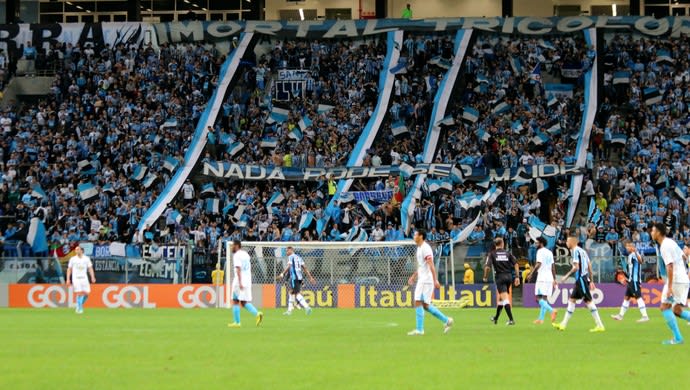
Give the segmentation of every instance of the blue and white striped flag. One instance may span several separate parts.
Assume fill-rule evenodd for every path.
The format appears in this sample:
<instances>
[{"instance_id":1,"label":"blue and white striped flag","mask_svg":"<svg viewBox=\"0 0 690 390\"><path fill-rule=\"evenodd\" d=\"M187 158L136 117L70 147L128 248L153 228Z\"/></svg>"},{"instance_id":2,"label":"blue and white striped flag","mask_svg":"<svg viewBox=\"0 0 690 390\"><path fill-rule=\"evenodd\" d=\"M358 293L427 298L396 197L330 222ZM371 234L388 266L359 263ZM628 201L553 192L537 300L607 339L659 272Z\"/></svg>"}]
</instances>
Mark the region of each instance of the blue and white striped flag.
<instances>
[{"instance_id":1,"label":"blue and white striped flag","mask_svg":"<svg viewBox=\"0 0 690 390\"><path fill-rule=\"evenodd\" d=\"M492 112L497 115L503 114L507 112L511 109L511 106L503 100L499 100L493 104Z\"/></svg>"},{"instance_id":2,"label":"blue and white striped flag","mask_svg":"<svg viewBox=\"0 0 690 390\"><path fill-rule=\"evenodd\" d=\"M557 120L555 120L551 122L546 124L546 132L547 132L552 135L556 135L560 134L562 129L561 126L560 122Z\"/></svg>"},{"instance_id":3,"label":"blue and white striped flag","mask_svg":"<svg viewBox=\"0 0 690 390\"><path fill-rule=\"evenodd\" d=\"M489 188L491 182L490 177L486 177L485 179L476 183L476 185L477 185L483 188Z\"/></svg>"},{"instance_id":4,"label":"blue and white striped flag","mask_svg":"<svg viewBox=\"0 0 690 390\"><path fill-rule=\"evenodd\" d=\"M313 126L313 124L312 120L306 115L302 117L298 124L301 130L303 131L312 126Z\"/></svg>"},{"instance_id":5,"label":"blue and white striped flag","mask_svg":"<svg viewBox=\"0 0 690 390\"><path fill-rule=\"evenodd\" d=\"M362 206L364 210L368 215L372 215L377 209L377 208L369 203L366 199L363 199L359 201L360 205Z\"/></svg>"},{"instance_id":6,"label":"blue and white striped flag","mask_svg":"<svg viewBox=\"0 0 690 390\"><path fill-rule=\"evenodd\" d=\"M631 71L615 71L613 77L613 85L624 84L630 84L631 75Z\"/></svg>"},{"instance_id":7,"label":"blue and white striped flag","mask_svg":"<svg viewBox=\"0 0 690 390\"><path fill-rule=\"evenodd\" d=\"M478 138L486 142L487 141L491 138L491 136L485 129L481 128L479 128L477 134Z\"/></svg>"},{"instance_id":8,"label":"blue and white striped flag","mask_svg":"<svg viewBox=\"0 0 690 390\"><path fill-rule=\"evenodd\" d=\"M317 112L318 114L322 114L330 111L334 109L336 107L329 105L323 104L319 104L317 108Z\"/></svg>"},{"instance_id":9,"label":"blue and white striped flag","mask_svg":"<svg viewBox=\"0 0 690 390\"><path fill-rule=\"evenodd\" d=\"M176 127L178 126L178 123L176 118L169 118L159 127L161 130L165 128Z\"/></svg>"},{"instance_id":10,"label":"blue and white striped flag","mask_svg":"<svg viewBox=\"0 0 690 390\"><path fill-rule=\"evenodd\" d=\"M297 141L301 141L303 138L303 134L299 127L294 127L289 131L288 136L288 137L292 139Z\"/></svg>"},{"instance_id":11,"label":"blue and white striped flag","mask_svg":"<svg viewBox=\"0 0 690 390\"><path fill-rule=\"evenodd\" d=\"M228 145L227 150L227 152L231 155L229 156L233 156L240 152L245 146L245 144L239 140Z\"/></svg>"},{"instance_id":12,"label":"blue and white striped flag","mask_svg":"<svg viewBox=\"0 0 690 390\"><path fill-rule=\"evenodd\" d=\"M540 132L536 132L535 136L530 141L536 145L541 145L549 142L550 140L549 136L547 134Z\"/></svg>"},{"instance_id":13,"label":"blue and white striped flag","mask_svg":"<svg viewBox=\"0 0 690 390\"><path fill-rule=\"evenodd\" d=\"M179 161L172 156L166 156L163 162L163 167L169 171L172 172L176 169L179 164Z\"/></svg>"},{"instance_id":14,"label":"blue and white striped flag","mask_svg":"<svg viewBox=\"0 0 690 390\"><path fill-rule=\"evenodd\" d=\"M468 239L470 235L474 230L476 226L480 220L482 216L482 212L479 212L475 219L467 226L453 239L452 240L452 244L455 244L463 242Z\"/></svg>"},{"instance_id":15,"label":"blue and white striped flag","mask_svg":"<svg viewBox=\"0 0 690 390\"><path fill-rule=\"evenodd\" d=\"M307 213L303 213L300 219L299 225L299 229L300 231L306 229L312 224L314 217L313 213L311 212L305 212Z\"/></svg>"},{"instance_id":16,"label":"blue and white striped flag","mask_svg":"<svg viewBox=\"0 0 690 390\"><path fill-rule=\"evenodd\" d=\"M689 144L690 144L690 135L684 135L679 137L678 137L673 140L674 142L679 143L686 146Z\"/></svg>"},{"instance_id":17,"label":"blue and white striped flag","mask_svg":"<svg viewBox=\"0 0 690 390\"><path fill-rule=\"evenodd\" d=\"M489 190L482 196L482 201L491 204L495 203L498 198L503 192L504 191L495 184L493 184Z\"/></svg>"},{"instance_id":18,"label":"blue and white striped flag","mask_svg":"<svg viewBox=\"0 0 690 390\"><path fill-rule=\"evenodd\" d=\"M282 193L278 191L276 191L271 197L269 200L266 204L266 208L269 209L271 208L273 204L279 204L283 202L285 198L284 197Z\"/></svg>"},{"instance_id":19,"label":"blue and white striped flag","mask_svg":"<svg viewBox=\"0 0 690 390\"><path fill-rule=\"evenodd\" d=\"M205 200L205 208L206 212L214 214L218 214L219 213L219 209L220 201L218 198L209 198Z\"/></svg>"},{"instance_id":20,"label":"blue and white striped flag","mask_svg":"<svg viewBox=\"0 0 690 390\"><path fill-rule=\"evenodd\" d=\"M32 190L31 195L32 197L41 199L46 197L47 196L46 194L39 184L35 184L32 186Z\"/></svg>"},{"instance_id":21,"label":"blue and white striped flag","mask_svg":"<svg viewBox=\"0 0 690 390\"><path fill-rule=\"evenodd\" d=\"M234 201L226 201L226 203L222 210L222 214L225 215L227 215L229 211L235 207L235 205Z\"/></svg>"},{"instance_id":22,"label":"blue and white striped flag","mask_svg":"<svg viewBox=\"0 0 690 390\"><path fill-rule=\"evenodd\" d=\"M536 178L535 180L536 190L537 193L540 193L548 189L549 187L548 182L544 179L540 178Z\"/></svg>"},{"instance_id":23,"label":"blue and white striped flag","mask_svg":"<svg viewBox=\"0 0 690 390\"><path fill-rule=\"evenodd\" d=\"M176 210L172 210L171 214L171 218L178 224L180 224L181 223L183 218L181 213L180 212Z\"/></svg>"},{"instance_id":24,"label":"blue and white striped flag","mask_svg":"<svg viewBox=\"0 0 690 390\"><path fill-rule=\"evenodd\" d=\"M455 124L455 120L452 115L446 115L443 119L436 124L438 126L451 126Z\"/></svg>"},{"instance_id":25,"label":"blue and white striped flag","mask_svg":"<svg viewBox=\"0 0 690 390\"><path fill-rule=\"evenodd\" d=\"M289 114L289 110L283 108L277 107L273 107L270 114L270 118L274 120L275 122L282 123L286 121L287 121Z\"/></svg>"},{"instance_id":26,"label":"blue and white striped flag","mask_svg":"<svg viewBox=\"0 0 690 390\"><path fill-rule=\"evenodd\" d=\"M49 247L48 245L47 234L45 226L43 222L40 218L34 217L30 221L26 242L31 246L33 252L35 253L48 251Z\"/></svg>"},{"instance_id":27,"label":"blue and white striped flag","mask_svg":"<svg viewBox=\"0 0 690 390\"><path fill-rule=\"evenodd\" d=\"M625 145L627 142L627 136L624 134L619 134L621 133L617 134L613 134L612 136L611 143L616 144L620 144Z\"/></svg>"},{"instance_id":28,"label":"blue and white striped flag","mask_svg":"<svg viewBox=\"0 0 690 390\"><path fill-rule=\"evenodd\" d=\"M467 192L462 195L458 201L459 204L463 209L468 210L482 205L482 196L479 196L473 192Z\"/></svg>"},{"instance_id":29,"label":"blue and white striped flag","mask_svg":"<svg viewBox=\"0 0 690 390\"><path fill-rule=\"evenodd\" d=\"M398 136L402 134L408 133L408 129L404 121L398 121L392 123L391 130L394 136Z\"/></svg>"},{"instance_id":30,"label":"blue and white striped flag","mask_svg":"<svg viewBox=\"0 0 690 390\"><path fill-rule=\"evenodd\" d=\"M211 182L203 184L202 185L201 190L201 194L202 196L207 195L214 195L215 193L215 191L213 183L209 183Z\"/></svg>"},{"instance_id":31,"label":"blue and white striped flag","mask_svg":"<svg viewBox=\"0 0 690 390\"><path fill-rule=\"evenodd\" d=\"M590 201L588 213L588 222L594 224L598 227L603 221L603 216L601 211L597 206L595 201L593 197Z\"/></svg>"},{"instance_id":32,"label":"blue and white striped flag","mask_svg":"<svg viewBox=\"0 0 690 390\"><path fill-rule=\"evenodd\" d=\"M346 192L340 194L337 199L339 204L343 204L352 202L355 200L354 196L355 195L350 192Z\"/></svg>"},{"instance_id":33,"label":"blue and white striped flag","mask_svg":"<svg viewBox=\"0 0 690 390\"><path fill-rule=\"evenodd\" d=\"M236 209L232 217L235 223L241 220L244 214L246 209L246 205L242 205L241 203Z\"/></svg>"},{"instance_id":34,"label":"blue and white striped flag","mask_svg":"<svg viewBox=\"0 0 690 390\"><path fill-rule=\"evenodd\" d=\"M664 49L658 49L656 53L656 62L662 64L664 64L673 65L675 62L671 54L668 50Z\"/></svg>"},{"instance_id":35,"label":"blue and white striped flag","mask_svg":"<svg viewBox=\"0 0 690 390\"><path fill-rule=\"evenodd\" d=\"M149 188L154 182L157 178L157 175L153 174L154 173L150 173L148 174L147 174L142 183L142 184L145 188Z\"/></svg>"},{"instance_id":36,"label":"blue and white striped flag","mask_svg":"<svg viewBox=\"0 0 690 390\"><path fill-rule=\"evenodd\" d=\"M550 107L558 103L558 99L555 94L550 94L548 95L547 96L547 106Z\"/></svg>"},{"instance_id":37,"label":"blue and white striped flag","mask_svg":"<svg viewBox=\"0 0 690 390\"><path fill-rule=\"evenodd\" d=\"M483 74L479 73L481 74L477 74L476 79L477 82L480 83L489 83L489 81L487 77Z\"/></svg>"},{"instance_id":38,"label":"blue and white striped flag","mask_svg":"<svg viewBox=\"0 0 690 390\"><path fill-rule=\"evenodd\" d=\"M277 141L275 138L269 137L267 137L261 140L260 146L263 148L274 148L276 147L278 142Z\"/></svg>"},{"instance_id":39,"label":"blue and white striped flag","mask_svg":"<svg viewBox=\"0 0 690 390\"><path fill-rule=\"evenodd\" d=\"M465 106L463 109L463 117L462 115L463 120L471 123L475 123L478 121L479 117L479 112L478 110L474 108L469 106Z\"/></svg>"},{"instance_id":40,"label":"blue and white striped flag","mask_svg":"<svg viewBox=\"0 0 690 390\"><path fill-rule=\"evenodd\" d=\"M427 188L429 192L435 192L440 190L449 191L449 193L453 189L452 185L449 181L437 179L427 179L426 182Z\"/></svg>"},{"instance_id":41,"label":"blue and white striped flag","mask_svg":"<svg viewBox=\"0 0 690 390\"><path fill-rule=\"evenodd\" d=\"M414 170L414 168L407 164L403 162L401 162L398 168L400 172L405 179L409 178L412 174Z\"/></svg>"},{"instance_id":42,"label":"blue and white striped flag","mask_svg":"<svg viewBox=\"0 0 690 390\"><path fill-rule=\"evenodd\" d=\"M115 191L113 184L109 183L105 183L107 184L103 185L102 190L103 192L107 192L114 193Z\"/></svg>"},{"instance_id":43,"label":"blue and white striped flag","mask_svg":"<svg viewBox=\"0 0 690 390\"><path fill-rule=\"evenodd\" d=\"M87 183L83 183L78 185L77 188L81 199L85 201L93 198L98 196L98 192L96 188L92 183L88 182Z\"/></svg>"},{"instance_id":44,"label":"blue and white striped flag","mask_svg":"<svg viewBox=\"0 0 690 390\"><path fill-rule=\"evenodd\" d=\"M147 171L147 167L143 165L137 165L132 174L131 178L134 180L141 181L145 176Z\"/></svg>"},{"instance_id":45,"label":"blue and white striped flag","mask_svg":"<svg viewBox=\"0 0 690 390\"><path fill-rule=\"evenodd\" d=\"M662 96L658 89L659 88L651 87L647 87L649 88L644 88L643 92L643 96L646 105L653 105L661 103L662 99Z\"/></svg>"}]
</instances>

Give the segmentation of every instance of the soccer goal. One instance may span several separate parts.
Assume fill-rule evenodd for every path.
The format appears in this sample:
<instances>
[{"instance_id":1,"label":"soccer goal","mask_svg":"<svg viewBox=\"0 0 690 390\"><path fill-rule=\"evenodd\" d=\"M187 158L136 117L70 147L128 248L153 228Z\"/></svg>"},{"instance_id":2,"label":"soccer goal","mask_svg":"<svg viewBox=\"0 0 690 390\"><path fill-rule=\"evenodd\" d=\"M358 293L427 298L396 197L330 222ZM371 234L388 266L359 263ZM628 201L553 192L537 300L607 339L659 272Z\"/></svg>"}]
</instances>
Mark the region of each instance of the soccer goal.
<instances>
[{"instance_id":1,"label":"soccer goal","mask_svg":"<svg viewBox=\"0 0 690 390\"><path fill-rule=\"evenodd\" d=\"M332 285L349 283L377 285L404 285L415 268L416 246L413 241L378 242L243 242L242 247L251 256L253 283L262 284L281 283L277 279L287 265L287 247L292 246L296 254L302 257L318 284L328 284ZM230 285L232 278L232 242L225 242L223 252L226 288L226 303L230 302ZM441 245L432 245L436 254L437 271L441 262Z\"/></svg>"}]
</instances>

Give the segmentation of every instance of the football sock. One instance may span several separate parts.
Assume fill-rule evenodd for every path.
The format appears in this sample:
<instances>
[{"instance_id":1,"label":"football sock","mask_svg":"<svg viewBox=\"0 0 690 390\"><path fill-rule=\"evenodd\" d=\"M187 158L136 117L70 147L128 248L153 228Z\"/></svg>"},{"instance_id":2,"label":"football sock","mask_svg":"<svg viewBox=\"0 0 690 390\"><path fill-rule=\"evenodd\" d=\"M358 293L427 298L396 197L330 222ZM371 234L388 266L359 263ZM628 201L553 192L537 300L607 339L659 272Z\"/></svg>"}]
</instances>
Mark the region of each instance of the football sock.
<instances>
[{"instance_id":1,"label":"football sock","mask_svg":"<svg viewBox=\"0 0 690 390\"><path fill-rule=\"evenodd\" d=\"M514 321L512 313L511 304L506 302L504 306L505 306L505 309L510 321Z\"/></svg>"},{"instance_id":2,"label":"football sock","mask_svg":"<svg viewBox=\"0 0 690 390\"><path fill-rule=\"evenodd\" d=\"M594 303L591 302L587 304L587 306L590 310L591 314L594 319L596 326L603 327L603 323L602 322L596 306Z\"/></svg>"},{"instance_id":3,"label":"football sock","mask_svg":"<svg viewBox=\"0 0 690 390\"><path fill-rule=\"evenodd\" d=\"M687 321L690 321L690 311L686 310L685 310L681 312L680 317L681 318Z\"/></svg>"},{"instance_id":4,"label":"football sock","mask_svg":"<svg viewBox=\"0 0 690 390\"><path fill-rule=\"evenodd\" d=\"M252 303L246 303L244 307L245 307L245 309L249 311L252 315L256 316L258 314L258 310L256 309Z\"/></svg>"},{"instance_id":5,"label":"football sock","mask_svg":"<svg viewBox=\"0 0 690 390\"><path fill-rule=\"evenodd\" d=\"M497 303L496 312L494 319L497 320L500 316L503 309L503 305L502 302Z\"/></svg>"},{"instance_id":6,"label":"football sock","mask_svg":"<svg viewBox=\"0 0 690 390\"><path fill-rule=\"evenodd\" d=\"M643 298L638 298L637 301L638 307L643 317L648 317L647 312L646 306L644 301Z\"/></svg>"},{"instance_id":7,"label":"football sock","mask_svg":"<svg viewBox=\"0 0 690 390\"><path fill-rule=\"evenodd\" d=\"M299 303L304 309L309 309L310 306L308 304L304 298L301 294L297 294L296 297L296 299Z\"/></svg>"},{"instance_id":8,"label":"football sock","mask_svg":"<svg viewBox=\"0 0 690 390\"><path fill-rule=\"evenodd\" d=\"M662 313L666 321L668 326L671 330L674 336L674 340L679 341L683 340L683 339L678 326L677 320L671 308L664 310L663 309Z\"/></svg>"},{"instance_id":9,"label":"football sock","mask_svg":"<svg viewBox=\"0 0 690 390\"><path fill-rule=\"evenodd\" d=\"M233 322L239 324L240 322L240 308L239 304L234 304L232 309L233 313Z\"/></svg>"},{"instance_id":10,"label":"football sock","mask_svg":"<svg viewBox=\"0 0 690 390\"><path fill-rule=\"evenodd\" d=\"M448 322L448 318L437 308L434 306L430 304L427 310L435 317L444 323L444 324Z\"/></svg>"},{"instance_id":11,"label":"football sock","mask_svg":"<svg viewBox=\"0 0 690 390\"><path fill-rule=\"evenodd\" d=\"M89 296L87 295L83 295L82 298L82 307L88 299Z\"/></svg>"},{"instance_id":12,"label":"football sock","mask_svg":"<svg viewBox=\"0 0 690 390\"><path fill-rule=\"evenodd\" d=\"M569 300L565 316L564 317L562 324L563 326L567 326L568 322L572 316L574 312L575 308L575 303Z\"/></svg>"},{"instance_id":13,"label":"football sock","mask_svg":"<svg viewBox=\"0 0 690 390\"><path fill-rule=\"evenodd\" d=\"M628 300L624 300L622 304L620 309L619 316L623 317L628 309L629 307L629 302Z\"/></svg>"},{"instance_id":14,"label":"football sock","mask_svg":"<svg viewBox=\"0 0 690 390\"><path fill-rule=\"evenodd\" d=\"M539 304L545 311L550 313L553 312L553 309L546 299L543 298L539 300Z\"/></svg>"},{"instance_id":15,"label":"football sock","mask_svg":"<svg viewBox=\"0 0 690 390\"><path fill-rule=\"evenodd\" d=\"M294 308L294 305L295 299L294 295L290 295L289 297L288 304L288 312L292 312Z\"/></svg>"},{"instance_id":16,"label":"football sock","mask_svg":"<svg viewBox=\"0 0 690 390\"><path fill-rule=\"evenodd\" d=\"M541 306L539 315L538 320L543 321L544 319L545 313L546 311L544 307L542 307Z\"/></svg>"},{"instance_id":17,"label":"football sock","mask_svg":"<svg viewBox=\"0 0 690 390\"><path fill-rule=\"evenodd\" d=\"M415 308L416 314L416 329L423 332L424 328L424 310L422 306L418 306Z\"/></svg>"}]
</instances>

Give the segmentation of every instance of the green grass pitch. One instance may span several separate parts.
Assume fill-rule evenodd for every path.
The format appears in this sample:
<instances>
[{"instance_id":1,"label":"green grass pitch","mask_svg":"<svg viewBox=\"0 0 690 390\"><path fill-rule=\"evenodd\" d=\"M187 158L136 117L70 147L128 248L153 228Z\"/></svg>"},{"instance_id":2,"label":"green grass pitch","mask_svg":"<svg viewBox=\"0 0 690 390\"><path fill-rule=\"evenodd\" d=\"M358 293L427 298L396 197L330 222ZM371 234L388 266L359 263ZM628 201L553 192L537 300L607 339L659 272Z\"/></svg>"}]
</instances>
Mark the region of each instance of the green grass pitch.
<instances>
[{"instance_id":1,"label":"green grass pitch","mask_svg":"<svg viewBox=\"0 0 690 390\"><path fill-rule=\"evenodd\" d=\"M405 334L414 327L414 312L410 309L315 310L309 318L300 310L289 317L281 315L281 310L267 310L264 324L258 329L247 311L242 311L243 327L239 330L226 328L231 316L230 310L116 310L88 308L83 316L61 309L0 309L0 389L269 389L455 389L475 386L558 389L583 388L604 388L682 386L681 381L690 358L690 345L662 346L660 342L671 335L658 311L651 311L651 322L635 324L640 312L631 308L624 322L615 322L608 317L615 310L601 310L608 331L600 334L587 333L593 322L586 309L578 308L567 331L559 333L548 324L537 326L531 322L537 314L537 309L515 309L517 326L493 325L488 321L494 310L446 310L456 319L455 328L447 335L442 334L442 325L430 315L426 316L426 336L410 337ZM684 321L679 323L684 334L690 337L690 328Z\"/></svg>"}]
</instances>

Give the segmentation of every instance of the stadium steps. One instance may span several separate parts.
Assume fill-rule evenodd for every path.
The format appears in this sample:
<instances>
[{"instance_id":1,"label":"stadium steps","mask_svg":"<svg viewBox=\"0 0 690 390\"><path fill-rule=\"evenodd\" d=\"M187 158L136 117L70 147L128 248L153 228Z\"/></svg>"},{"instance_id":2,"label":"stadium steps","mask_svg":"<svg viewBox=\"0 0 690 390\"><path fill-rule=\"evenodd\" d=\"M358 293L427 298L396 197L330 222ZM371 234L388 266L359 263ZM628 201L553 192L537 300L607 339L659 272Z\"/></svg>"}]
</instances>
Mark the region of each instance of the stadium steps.
<instances>
[{"instance_id":1,"label":"stadium steps","mask_svg":"<svg viewBox=\"0 0 690 390\"><path fill-rule=\"evenodd\" d=\"M49 93L55 77L47 76L25 77L21 76L12 78L5 89L1 104L3 108L16 104L19 98L26 99L45 97Z\"/></svg>"}]
</instances>

